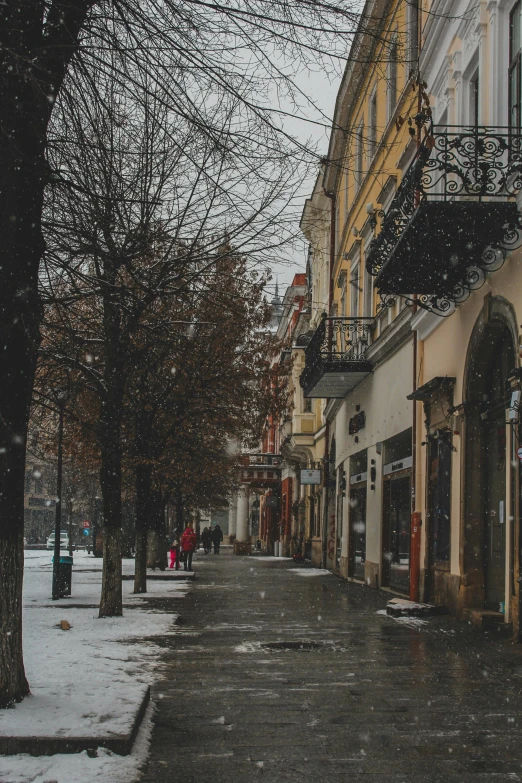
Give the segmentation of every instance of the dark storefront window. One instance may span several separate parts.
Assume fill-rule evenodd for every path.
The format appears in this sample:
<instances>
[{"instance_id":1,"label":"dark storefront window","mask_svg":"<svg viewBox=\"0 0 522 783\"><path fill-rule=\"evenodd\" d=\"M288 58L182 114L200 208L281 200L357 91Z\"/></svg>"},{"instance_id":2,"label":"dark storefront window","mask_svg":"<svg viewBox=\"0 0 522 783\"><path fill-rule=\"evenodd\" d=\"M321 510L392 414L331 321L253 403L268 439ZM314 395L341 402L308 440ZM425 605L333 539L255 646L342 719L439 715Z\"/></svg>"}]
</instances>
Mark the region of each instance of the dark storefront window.
<instances>
[{"instance_id":1,"label":"dark storefront window","mask_svg":"<svg viewBox=\"0 0 522 783\"><path fill-rule=\"evenodd\" d=\"M349 552L349 575L357 579L365 580L366 542L366 505L367 483L367 451L363 450L350 458L349 481L349 517L350 521Z\"/></svg>"},{"instance_id":2,"label":"dark storefront window","mask_svg":"<svg viewBox=\"0 0 522 783\"><path fill-rule=\"evenodd\" d=\"M409 592L410 574L411 503L411 464L412 429L411 428L384 442L383 465L383 553L382 584L402 592Z\"/></svg>"},{"instance_id":3,"label":"dark storefront window","mask_svg":"<svg viewBox=\"0 0 522 783\"><path fill-rule=\"evenodd\" d=\"M450 556L450 513L452 434L450 430L441 430L430 438L428 446L429 450L429 518L430 558L432 563L448 563Z\"/></svg>"}]
</instances>

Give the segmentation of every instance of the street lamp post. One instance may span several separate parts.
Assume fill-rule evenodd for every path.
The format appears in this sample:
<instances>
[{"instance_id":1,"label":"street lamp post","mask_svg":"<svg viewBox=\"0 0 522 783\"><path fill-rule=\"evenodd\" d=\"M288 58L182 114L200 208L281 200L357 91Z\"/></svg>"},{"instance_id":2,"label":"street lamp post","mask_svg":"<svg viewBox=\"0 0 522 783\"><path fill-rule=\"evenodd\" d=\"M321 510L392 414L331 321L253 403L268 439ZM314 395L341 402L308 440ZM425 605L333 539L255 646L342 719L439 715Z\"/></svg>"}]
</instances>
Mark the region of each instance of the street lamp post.
<instances>
[{"instance_id":1,"label":"street lamp post","mask_svg":"<svg viewBox=\"0 0 522 783\"><path fill-rule=\"evenodd\" d=\"M60 590L59 577L61 521L62 493L62 473L63 451L63 432L64 414L65 394L60 392L57 397L59 408L58 449L57 472L57 490L55 512L55 532L52 589L52 600L56 600L63 597Z\"/></svg>"}]
</instances>

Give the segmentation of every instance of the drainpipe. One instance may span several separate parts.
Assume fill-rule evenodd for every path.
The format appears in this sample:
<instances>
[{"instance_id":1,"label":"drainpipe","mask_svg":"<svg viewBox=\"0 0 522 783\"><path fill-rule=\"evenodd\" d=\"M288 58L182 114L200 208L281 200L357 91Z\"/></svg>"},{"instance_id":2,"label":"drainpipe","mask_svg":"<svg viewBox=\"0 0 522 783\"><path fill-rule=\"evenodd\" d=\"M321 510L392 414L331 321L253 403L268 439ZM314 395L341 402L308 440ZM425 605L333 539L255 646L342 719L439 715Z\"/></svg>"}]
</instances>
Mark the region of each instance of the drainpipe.
<instances>
[{"instance_id":1,"label":"drainpipe","mask_svg":"<svg viewBox=\"0 0 522 783\"><path fill-rule=\"evenodd\" d=\"M417 503L417 401L413 399L412 426L412 466L411 489L411 525L410 558L410 600L419 601L421 546L421 529L422 521L420 512L416 511ZM418 150L421 144L421 123L420 118L422 110L422 103L420 77L420 68L417 66L418 94L417 109L418 115L416 141ZM413 331L413 366L412 393L417 390L417 332ZM413 0L417 16L418 41L417 48L417 56L420 57L421 43L421 24L419 4L419 0ZM416 294L414 294L413 301L412 314L416 313L418 307ZM416 207L420 200L420 194L418 190L415 195Z\"/></svg>"},{"instance_id":2,"label":"drainpipe","mask_svg":"<svg viewBox=\"0 0 522 783\"><path fill-rule=\"evenodd\" d=\"M327 563L327 552L328 542L329 520L330 471L329 448L330 426L328 420L325 422L325 442L324 457L323 480L327 477L323 513L322 548L322 567L326 569ZM330 225L330 254L329 277L328 310L328 314L332 316L334 291L333 278L335 262L336 238L336 201L334 193L329 193L325 191L325 195L330 199L331 206ZM328 348L331 349L332 330L329 326L328 337ZM329 399L326 400L328 405Z\"/></svg>"}]
</instances>

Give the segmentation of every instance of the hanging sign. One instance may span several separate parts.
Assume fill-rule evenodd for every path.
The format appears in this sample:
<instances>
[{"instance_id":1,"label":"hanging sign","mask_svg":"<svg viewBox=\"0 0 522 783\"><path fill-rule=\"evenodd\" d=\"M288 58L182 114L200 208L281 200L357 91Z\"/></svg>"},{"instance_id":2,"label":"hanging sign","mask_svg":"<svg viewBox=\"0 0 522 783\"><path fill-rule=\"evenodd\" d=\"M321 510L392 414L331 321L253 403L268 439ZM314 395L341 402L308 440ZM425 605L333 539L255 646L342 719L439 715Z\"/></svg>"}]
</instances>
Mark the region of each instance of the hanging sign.
<instances>
[{"instance_id":1,"label":"hanging sign","mask_svg":"<svg viewBox=\"0 0 522 783\"><path fill-rule=\"evenodd\" d=\"M349 420L349 434L354 435L364 428L366 423L364 411L360 411L353 416Z\"/></svg>"},{"instance_id":2,"label":"hanging sign","mask_svg":"<svg viewBox=\"0 0 522 783\"><path fill-rule=\"evenodd\" d=\"M383 474L386 475L402 470L412 467L412 457L411 456L396 461L383 466Z\"/></svg>"},{"instance_id":3,"label":"hanging sign","mask_svg":"<svg viewBox=\"0 0 522 783\"><path fill-rule=\"evenodd\" d=\"M318 469L301 469L300 476L301 484L314 485L319 485L321 482L321 471Z\"/></svg>"},{"instance_id":4,"label":"hanging sign","mask_svg":"<svg viewBox=\"0 0 522 783\"><path fill-rule=\"evenodd\" d=\"M517 449L517 456L520 461L522 461L522 447L521 447Z\"/></svg>"}]
</instances>

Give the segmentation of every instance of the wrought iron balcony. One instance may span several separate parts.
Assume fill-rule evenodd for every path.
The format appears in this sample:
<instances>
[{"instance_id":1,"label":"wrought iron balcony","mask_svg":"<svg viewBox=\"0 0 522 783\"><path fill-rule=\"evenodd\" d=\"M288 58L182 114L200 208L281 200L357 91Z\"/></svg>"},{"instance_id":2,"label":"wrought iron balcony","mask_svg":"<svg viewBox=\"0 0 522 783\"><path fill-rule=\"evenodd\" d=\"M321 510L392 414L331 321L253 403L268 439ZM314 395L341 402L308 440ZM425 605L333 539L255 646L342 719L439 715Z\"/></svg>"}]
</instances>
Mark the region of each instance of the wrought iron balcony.
<instances>
[{"instance_id":1,"label":"wrought iron balcony","mask_svg":"<svg viewBox=\"0 0 522 783\"><path fill-rule=\"evenodd\" d=\"M306 398L342 398L372 371L372 365L365 359L365 353L371 342L373 318L324 317L305 350L305 367L299 379Z\"/></svg>"},{"instance_id":2,"label":"wrought iron balcony","mask_svg":"<svg viewBox=\"0 0 522 783\"><path fill-rule=\"evenodd\" d=\"M260 466L279 467L283 459L280 454L268 453L243 453L240 458L242 463L246 466Z\"/></svg>"},{"instance_id":3,"label":"wrought iron balcony","mask_svg":"<svg viewBox=\"0 0 522 783\"><path fill-rule=\"evenodd\" d=\"M420 305L441 315L448 314L474 290L482 285L488 272L498 269L504 262L507 253L522 243L522 228L515 198L522 187L522 133L500 128L443 126L424 140L400 185L389 209L381 215L381 231L371 243L366 263L368 271L376 277L375 284L383 296L417 294Z\"/></svg>"}]
</instances>

